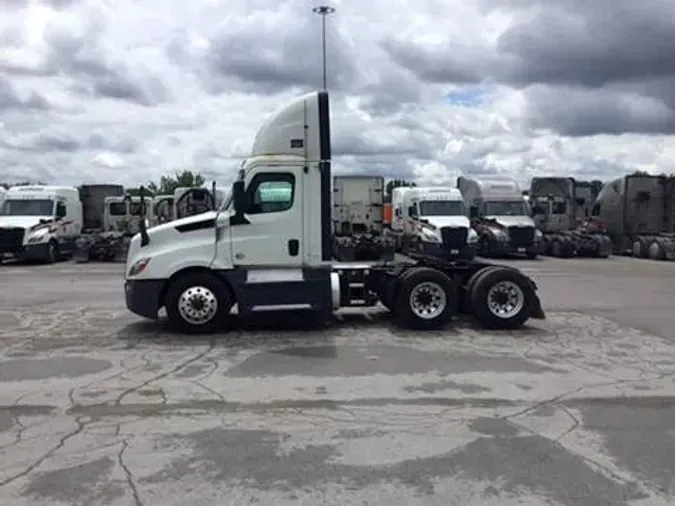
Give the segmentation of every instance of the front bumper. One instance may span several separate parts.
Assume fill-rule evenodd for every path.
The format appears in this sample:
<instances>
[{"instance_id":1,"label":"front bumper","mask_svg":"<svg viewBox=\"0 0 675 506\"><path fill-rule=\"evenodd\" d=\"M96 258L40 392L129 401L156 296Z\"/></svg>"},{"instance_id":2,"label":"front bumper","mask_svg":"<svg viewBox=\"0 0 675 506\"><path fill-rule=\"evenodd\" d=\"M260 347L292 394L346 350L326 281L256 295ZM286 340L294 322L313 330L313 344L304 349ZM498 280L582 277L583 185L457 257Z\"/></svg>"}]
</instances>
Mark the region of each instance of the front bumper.
<instances>
[{"instance_id":1,"label":"front bumper","mask_svg":"<svg viewBox=\"0 0 675 506\"><path fill-rule=\"evenodd\" d=\"M475 245L464 245L460 247L456 247L450 246L440 243L424 242L420 242L420 253L431 256L448 260L459 259L472 260L476 254L476 249Z\"/></svg>"},{"instance_id":2,"label":"front bumper","mask_svg":"<svg viewBox=\"0 0 675 506\"><path fill-rule=\"evenodd\" d=\"M157 319L159 310L163 306L163 302L160 300L161 294L165 285L165 280L159 280L153 279L151 280L126 280L124 284L126 304L127 308L133 313L140 316L151 319Z\"/></svg>"},{"instance_id":3,"label":"front bumper","mask_svg":"<svg viewBox=\"0 0 675 506\"><path fill-rule=\"evenodd\" d=\"M543 245L541 242L537 242L527 245L515 245L507 241L494 241L491 245L491 252L497 254L525 254L532 253L543 254Z\"/></svg>"}]
</instances>

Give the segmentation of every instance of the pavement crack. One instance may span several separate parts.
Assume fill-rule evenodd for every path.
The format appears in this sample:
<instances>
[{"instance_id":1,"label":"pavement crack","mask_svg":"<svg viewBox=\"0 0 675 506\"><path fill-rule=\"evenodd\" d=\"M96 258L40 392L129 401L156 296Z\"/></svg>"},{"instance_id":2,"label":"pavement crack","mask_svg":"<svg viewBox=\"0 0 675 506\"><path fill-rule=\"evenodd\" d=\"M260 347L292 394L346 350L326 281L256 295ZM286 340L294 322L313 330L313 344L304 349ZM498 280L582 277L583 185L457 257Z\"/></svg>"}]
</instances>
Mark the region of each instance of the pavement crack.
<instances>
[{"instance_id":1,"label":"pavement crack","mask_svg":"<svg viewBox=\"0 0 675 506\"><path fill-rule=\"evenodd\" d=\"M80 434L86 427L89 422L83 422L84 416L78 416L75 421L78 427L61 437L58 443L42 455L31 464L18 473L10 477L0 481L0 487L3 487L29 474L41 465L57 451L65 446L70 439Z\"/></svg>"},{"instance_id":2,"label":"pavement crack","mask_svg":"<svg viewBox=\"0 0 675 506\"><path fill-rule=\"evenodd\" d=\"M122 446L118 454L118 464L123 470L125 474L127 483L132 495L134 502L135 506L143 506L143 503L140 498L133 475L129 468L126 464L124 460L124 454L129 447L129 443L127 439L122 440Z\"/></svg>"},{"instance_id":3,"label":"pavement crack","mask_svg":"<svg viewBox=\"0 0 675 506\"><path fill-rule=\"evenodd\" d=\"M213 350L215 346L215 340L212 338L207 349L190 358L185 360L169 370L159 374L141 383L127 389L118 396L114 403L116 405L120 405L125 397L156 381L157 381L177 372L191 364L203 358Z\"/></svg>"}]
</instances>

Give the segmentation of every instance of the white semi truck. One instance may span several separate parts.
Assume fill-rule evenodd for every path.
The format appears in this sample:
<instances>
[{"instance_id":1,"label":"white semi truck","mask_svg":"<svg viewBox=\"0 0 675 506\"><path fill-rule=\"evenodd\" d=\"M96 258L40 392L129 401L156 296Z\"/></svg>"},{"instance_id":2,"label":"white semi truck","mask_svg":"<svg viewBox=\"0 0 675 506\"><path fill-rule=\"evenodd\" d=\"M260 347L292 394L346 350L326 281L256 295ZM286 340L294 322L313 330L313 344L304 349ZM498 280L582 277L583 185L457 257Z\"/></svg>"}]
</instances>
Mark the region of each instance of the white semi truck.
<instances>
[{"instance_id":1,"label":"white semi truck","mask_svg":"<svg viewBox=\"0 0 675 506\"><path fill-rule=\"evenodd\" d=\"M457 187L461 192L472 226L479 235L478 246L478 254L484 256L508 255L512 254L523 255L530 259L536 258L543 248L543 235L537 228L530 214L530 209L517 183L513 181L493 181L459 177L457 181Z\"/></svg>"},{"instance_id":2,"label":"white semi truck","mask_svg":"<svg viewBox=\"0 0 675 506\"><path fill-rule=\"evenodd\" d=\"M434 187L398 187L392 191L392 221L391 228L397 239L397 244L403 253L419 253L447 259L456 259L471 260L475 257L478 235L472 228L466 212L461 193L456 188Z\"/></svg>"},{"instance_id":3,"label":"white semi truck","mask_svg":"<svg viewBox=\"0 0 675 506\"><path fill-rule=\"evenodd\" d=\"M320 91L307 94L285 106L268 120L256 135L250 156L244 163L232 187L231 197L220 209L141 230L131 241L125 269L125 296L128 309L139 316L156 319L161 308L165 308L170 324L186 332L211 332L225 327L236 303L240 319L275 310L310 310L327 317L338 308L373 306L380 300L402 324L422 328L438 328L460 311L468 311L486 326L493 328L515 328L530 318L544 318L534 282L517 269L477 262L460 264L427 258L405 263L387 262L341 263L332 261L331 147L328 92Z\"/></svg>"},{"instance_id":4,"label":"white semi truck","mask_svg":"<svg viewBox=\"0 0 675 506\"><path fill-rule=\"evenodd\" d=\"M6 257L41 261L52 263L67 255L72 255L83 225L83 214L78 189L72 187L50 186L26 186L12 186L6 193L0 212L0 261Z\"/></svg>"}]
</instances>

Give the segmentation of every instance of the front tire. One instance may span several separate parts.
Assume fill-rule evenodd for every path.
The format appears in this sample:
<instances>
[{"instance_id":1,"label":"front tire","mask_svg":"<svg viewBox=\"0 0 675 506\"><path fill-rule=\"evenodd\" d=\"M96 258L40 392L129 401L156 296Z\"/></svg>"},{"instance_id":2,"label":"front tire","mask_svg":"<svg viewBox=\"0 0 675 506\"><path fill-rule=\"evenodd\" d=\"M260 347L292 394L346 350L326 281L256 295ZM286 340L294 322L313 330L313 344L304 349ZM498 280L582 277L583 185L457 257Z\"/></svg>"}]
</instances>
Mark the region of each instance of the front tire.
<instances>
[{"instance_id":1,"label":"front tire","mask_svg":"<svg viewBox=\"0 0 675 506\"><path fill-rule=\"evenodd\" d=\"M45 258L45 262L48 264L52 264L57 262L59 258L58 244L54 240L50 240L47 246L47 250Z\"/></svg>"},{"instance_id":2,"label":"front tire","mask_svg":"<svg viewBox=\"0 0 675 506\"><path fill-rule=\"evenodd\" d=\"M456 293L451 279L439 270L423 267L415 267L404 273L400 280L399 288L396 295L395 306L395 315L405 327L428 330L437 329L449 322L456 310Z\"/></svg>"},{"instance_id":3,"label":"front tire","mask_svg":"<svg viewBox=\"0 0 675 506\"><path fill-rule=\"evenodd\" d=\"M491 329L513 329L521 326L529 317L528 297L531 293L532 288L526 278L519 271L512 269L499 267L489 269L483 274L478 276L472 288L471 299L471 307L473 315L481 322L484 327Z\"/></svg>"},{"instance_id":4,"label":"front tire","mask_svg":"<svg viewBox=\"0 0 675 506\"><path fill-rule=\"evenodd\" d=\"M209 273L200 272L179 277L169 286L165 300L165 305L170 326L175 330L186 333L212 333L225 327L234 303L234 298L225 283Z\"/></svg>"}]
</instances>

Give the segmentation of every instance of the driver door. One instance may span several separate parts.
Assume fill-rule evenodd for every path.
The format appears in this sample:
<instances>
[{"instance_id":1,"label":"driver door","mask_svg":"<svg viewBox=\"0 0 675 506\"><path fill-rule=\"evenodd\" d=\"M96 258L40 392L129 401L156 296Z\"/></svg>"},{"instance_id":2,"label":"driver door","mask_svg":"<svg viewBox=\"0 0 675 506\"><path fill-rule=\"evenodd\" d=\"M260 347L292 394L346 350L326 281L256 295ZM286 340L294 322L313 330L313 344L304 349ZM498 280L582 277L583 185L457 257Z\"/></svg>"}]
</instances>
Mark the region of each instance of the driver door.
<instances>
[{"instance_id":1,"label":"driver door","mask_svg":"<svg viewBox=\"0 0 675 506\"><path fill-rule=\"evenodd\" d=\"M248 206L244 223L231 224L230 228L232 265L237 266L300 266L303 261L303 240L302 176L292 167L287 167L283 172L278 168L273 172L259 172L251 180L246 190Z\"/></svg>"}]
</instances>

